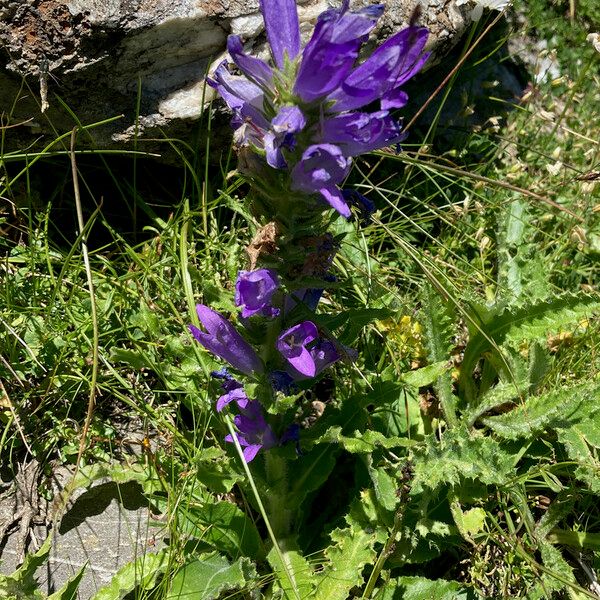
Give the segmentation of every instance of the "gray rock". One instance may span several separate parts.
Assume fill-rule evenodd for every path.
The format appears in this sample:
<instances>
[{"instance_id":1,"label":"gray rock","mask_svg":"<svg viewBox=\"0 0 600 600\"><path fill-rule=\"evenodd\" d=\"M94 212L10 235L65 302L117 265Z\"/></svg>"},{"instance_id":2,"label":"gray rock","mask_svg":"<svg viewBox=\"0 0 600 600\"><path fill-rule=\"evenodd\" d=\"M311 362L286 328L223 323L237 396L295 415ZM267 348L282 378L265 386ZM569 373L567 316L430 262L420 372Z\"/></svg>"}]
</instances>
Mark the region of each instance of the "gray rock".
<instances>
[{"instance_id":1,"label":"gray rock","mask_svg":"<svg viewBox=\"0 0 600 600\"><path fill-rule=\"evenodd\" d=\"M53 538L52 548L47 563L38 569L37 576L40 590L47 595L59 589L85 565L86 569L79 586L78 599L85 600L91 598L98 590L109 583L116 572L127 563L159 548L164 530L151 525L148 504L138 484L132 482L119 485L113 482L99 482L86 491L81 490L76 493ZM1 553L0 573L11 574L19 565L17 535L10 535ZM47 535L46 527L37 526L32 532L40 545Z\"/></svg>"},{"instance_id":2,"label":"gray rock","mask_svg":"<svg viewBox=\"0 0 600 600\"><path fill-rule=\"evenodd\" d=\"M0 111L10 115L10 124L23 123L6 135L5 150L30 146L39 149L78 123L93 124L121 114L119 119L79 134L79 145L131 149L136 138L140 149L163 153L169 145L147 139L168 137L191 141L191 123L201 117L204 106L214 98L213 89L204 87L203 78L210 67L224 58L227 35L232 32L240 35L254 52L265 55L263 23L255 0L0 0L0 41L5 51L0 58ZM430 48L439 59L451 48L469 23L469 7L456 5L456 0L389 0L376 36L381 40L407 24L417 4L421 5L420 22L431 30ZM298 4L303 34L306 39L318 14L328 6L327 0L308 0ZM211 142L216 145L228 136L227 128L215 128ZM355 7L369 3L361 0L351 4ZM41 107L47 103L49 108L42 114ZM139 102L139 120L135 121Z\"/></svg>"}]
</instances>

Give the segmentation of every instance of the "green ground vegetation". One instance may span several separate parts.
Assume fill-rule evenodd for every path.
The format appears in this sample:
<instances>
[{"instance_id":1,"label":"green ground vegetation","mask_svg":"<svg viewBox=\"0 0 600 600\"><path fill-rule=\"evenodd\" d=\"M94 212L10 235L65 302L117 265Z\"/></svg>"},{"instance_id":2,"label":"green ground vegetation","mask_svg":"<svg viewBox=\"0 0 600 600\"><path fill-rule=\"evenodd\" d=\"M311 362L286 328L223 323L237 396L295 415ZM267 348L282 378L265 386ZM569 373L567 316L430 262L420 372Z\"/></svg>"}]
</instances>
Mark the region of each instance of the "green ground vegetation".
<instances>
[{"instance_id":1,"label":"green ground vegetation","mask_svg":"<svg viewBox=\"0 0 600 600\"><path fill-rule=\"evenodd\" d=\"M284 565L271 545L250 482L262 475L258 458L248 475L232 447L222 442L228 428L212 407L218 392L208 373L221 365L191 339L186 329L197 301L234 315L231 288L249 240L243 185L226 156L208 178L197 153L181 150L181 167L164 169L160 181L142 158L77 158L90 258L87 267L77 227L68 156L0 154L0 453L4 480L9 480L23 461L38 460L46 477L60 464L78 466L77 474L48 521L58 520L68 504L68 492L104 477L139 483L155 514L162 515L164 545L156 554L126 566L97 598L260 598L375 599L488 598L595 598L600 592L594 574L600 572L600 301L598 293L600 246L600 55L585 38L600 22L596 1L518 4L506 30L513 53L531 79L518 98L498 97L493 79L483 83L477 99L464 92L450 122L441 103L415 125L402 153L370 155L356 163L352 180L379 208L370 224L338 221L342 247L334 265L340 283L325 294L324 304L341 316L323 322L359 352L357 362L336 367L311 391L297 397L302 456L294 463L288 505L297 514L294 544ZM6 597L38 597L32 571L48 555L46 545L13 575L0 577ZM507 60L492 42L466 60L452 84L459 87L487 64ZM72 597L77 578L55 597ZM52 495L41 476L39 494ZM292 458L294 448L273 449Z\"/></svg>"}]
</instances>

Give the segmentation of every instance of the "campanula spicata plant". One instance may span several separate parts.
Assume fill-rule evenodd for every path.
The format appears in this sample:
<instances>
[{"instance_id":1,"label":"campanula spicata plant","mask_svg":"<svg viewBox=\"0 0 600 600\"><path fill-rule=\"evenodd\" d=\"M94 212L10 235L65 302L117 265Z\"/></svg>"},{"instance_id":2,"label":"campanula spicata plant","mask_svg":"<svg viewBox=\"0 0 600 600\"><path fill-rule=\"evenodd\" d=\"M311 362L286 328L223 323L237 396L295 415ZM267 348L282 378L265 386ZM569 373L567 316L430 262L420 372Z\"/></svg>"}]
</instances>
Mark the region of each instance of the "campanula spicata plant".
<instances>
[{"instance_id":1,"label":"campanula spicata plant","mask_svg":"<svg viewBox=\"0 0 600 600\"><path fill-rule=\"evenodd\" d=\"M233 427L224 439L228 442L238 442L245 462L257 465L256 478L267 499L267 517L273 528L275 546L292 549L295 514L287 506L294 501L288 476L292 460L301 470L304 458L300 420L303 394L333 365L354 360L356 353L344 346L324 324L326 318L317 309L325 290L336 281L332 266L341 241L328 229L335 218L350 219L353 207L364 223L375 208L370 200L351 188L342 189L355 157L380 148L396 145L406 138L400 121L392 112L408 102L402 85L422 68L429 55L423 50L428 36L427 29L413 25L392 36L365 58L360 52L385 8L379 4L352 11L347 0L339 7L323 11L306 46L302 47L296 3L292 0L260 0L272 62L266 62L246 52L239 36L229 36L227 47L232 62L222 61L207 80L218 92L232 112L233 139L238 153L238 169L249 184L247 203L258 225L247 251L249 259L233 282L235 306L239 308L238 326L204 305L196 307L203 330L190 325L191 334L209 351L229 364L212 376L221 381L221 393L216 402L216 413L233 416Z\"/></svg>"}]
</instances>

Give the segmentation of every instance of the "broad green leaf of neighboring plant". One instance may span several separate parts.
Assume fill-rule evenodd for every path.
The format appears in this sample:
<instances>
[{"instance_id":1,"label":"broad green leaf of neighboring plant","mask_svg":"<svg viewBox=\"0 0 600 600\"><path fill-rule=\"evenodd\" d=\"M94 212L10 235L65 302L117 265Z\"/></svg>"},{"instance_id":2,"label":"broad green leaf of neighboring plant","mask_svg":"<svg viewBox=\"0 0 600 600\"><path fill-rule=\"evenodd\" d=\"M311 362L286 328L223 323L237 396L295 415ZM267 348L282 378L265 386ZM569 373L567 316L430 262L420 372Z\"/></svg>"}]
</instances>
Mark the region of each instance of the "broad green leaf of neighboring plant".
<instances>
[{"instance_id":1,"label":"broad green leaf of neighboring plant","mask_svg":"<svg viewBox=\"0 0 600 600\"><path fill-rule=\"evenodd\" d=\"M231 502L221 501L213 503L205 503L200 506L182 506L179 513L182 528L189 529L190 534L235 558L247 556L259 561L263 556L264 550L260 536L255 525L244 512Z\"/></svg>"},{"instance_id":2,"label":"broad green leaf of neighboring plant","mask_svg":"<svg viewBox=\"0 0 600 600\"><path fill-rule=\"evenodd\" d=\"M314 578L316 585L316 598L331 600L346 600L352 588L364 584L362 569L367 564L374 564L376 557L374 546L376 539L376 533L372 530L366 530L352 523L348 528L334 530L331 534L332 544L325 551L325 556L328 561L323 568Z\"/></svg>"},{"instance_id":3,"label":"broad green leaf of neighboring plant","mask_svg":"<svg viewBox=\"0 0 600 600\"><path fill-rule=\"evenodd\" d=\"M430 580L423 577L412 577L406 576L390 580L379 591L375 597L375 600L475 600L480 598L473 590L462 585L454 581L449 581L441 579L437 580Z\"/></svg>"},{"instance_id":4,"label":"broad green leaf of neighboring plant","mask_svg":"<svg viewBox=\"0 0 600 600\"><path fill-rule=\"evenodd\" d=\"M10 575L0 575L0 598L11 600L36 600L45 598L39 589L35 576L36 570L47 561L51 549L52 537L50 534L37 552L26 556L22 565Z\"/></svg>"},{"instance_id":5,"label":"broad green leaf of neighboring plant","mask_svg":"<svg viewBox=\"0 0 600 600\"><path fill-rule=\"evenodd\" d=\"M276 580L273 587L277 592L282 593L284 598L291 600L303 600L312 596L314 589L314 577L312 568L308 562L300 553L294 539L283 539L279 541L279 552L273 547L267 557L268 561L276 575Z\"/></svg>"},{"instance_id":6,"label":"broad green leaf of neighboring plant","mask_svg":"<svg viewBox=\"0 0 600 600\"><path fill-rule=\"evenodd\" d=\"M60 590L48 596L47 600L77 600L79 586L87 565L83 565L83 567L72 577L66 583Z\"/></svg>"},{"instance_id":7,"label":"broad green leaf of neighboring plant","mask_svg":"<svg viewBox=\"0 0 600 600\"><path fill-rule=\"evenodd\" d=\"M168 568L170 559L169 555L170 549L166 548L156 553L148 553L124 565L113 577L110 583L106 586L102 588L93 596L91 600L121 600L128 594L136 589L148 591L154 586L159 575L162 575Z\"/></svg>"},{"instance_id":8,"label":"broad green leaf of neighboring plant","mask_svg":"<svg viewBox=\"0 0 600 600\"><path fill-rule=\"evenodd\" d=\"M242 589L256 577L255 568L247 558L243 558L231 563L217 553L209 553L190 561L178 570L173 577L169 591L165 596L165 600L188 600L193 599L212 600L218 598L222 592Z\"/></svg>"}]
</instances>

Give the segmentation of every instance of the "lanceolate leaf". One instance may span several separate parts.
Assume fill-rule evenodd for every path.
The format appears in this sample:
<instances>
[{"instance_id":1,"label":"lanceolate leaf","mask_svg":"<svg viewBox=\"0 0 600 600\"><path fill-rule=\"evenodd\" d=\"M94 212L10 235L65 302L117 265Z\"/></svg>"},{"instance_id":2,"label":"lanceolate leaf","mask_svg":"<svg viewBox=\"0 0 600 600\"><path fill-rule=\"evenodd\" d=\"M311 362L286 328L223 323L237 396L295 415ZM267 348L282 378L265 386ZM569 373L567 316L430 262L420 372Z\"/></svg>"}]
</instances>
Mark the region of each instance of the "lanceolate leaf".
<instances>
[{"instance_id":1,"label":"lanceolate leaf","mask_svg":"<svg viewBox=\"0 0 600 600\"><path fill-rule=\"evenodd\" d=\"M466 478L476 479L485 484L499 485L513 473L515 456L504 451L498 443L489 437L474 437L462 428L447 430L440 441L433 435L427 436L425 445L413 448L414 467L413 491L417 493L426 489L434 491L442 484L456 485Z\"/></svg>"},{"instance_id":2,"label":"lanceolate leaf","mask_svg":"<svg viewBox=\"0 0 600 600\"><path fill-rule=\"evenodd\" d=\"M581 321L600 312L600 297L594 295L576 294L566 294L558 298L545 302L541 302L515 311L507 310L503 312L481 310L479 327L472 327L471 337L466 347L461 368L460 383L461 392L468 395L472 386L471 377L476 364L484 353L491 350L496 350L504 344L515 346L524 341L545 340L549 334L564 330L569 331Z\"/></svg>"},{"instance_id":3,"label":"lanceolate leaf","mask_svg":"<svg viewBox=\"0 0 600 600\"><path fill-rule=\"evenodd\" d=\"M589 419L594 414L600 411L600 406L594 399L600 397L600 382L587 382L582 384L573 386L566 386L536 397L532 397L505 414L481 419L483 423L489 427L498 435L506 439L515 439L533 436L546 429L568 428L570 424Z\"/></svg>"}]
</instances>

